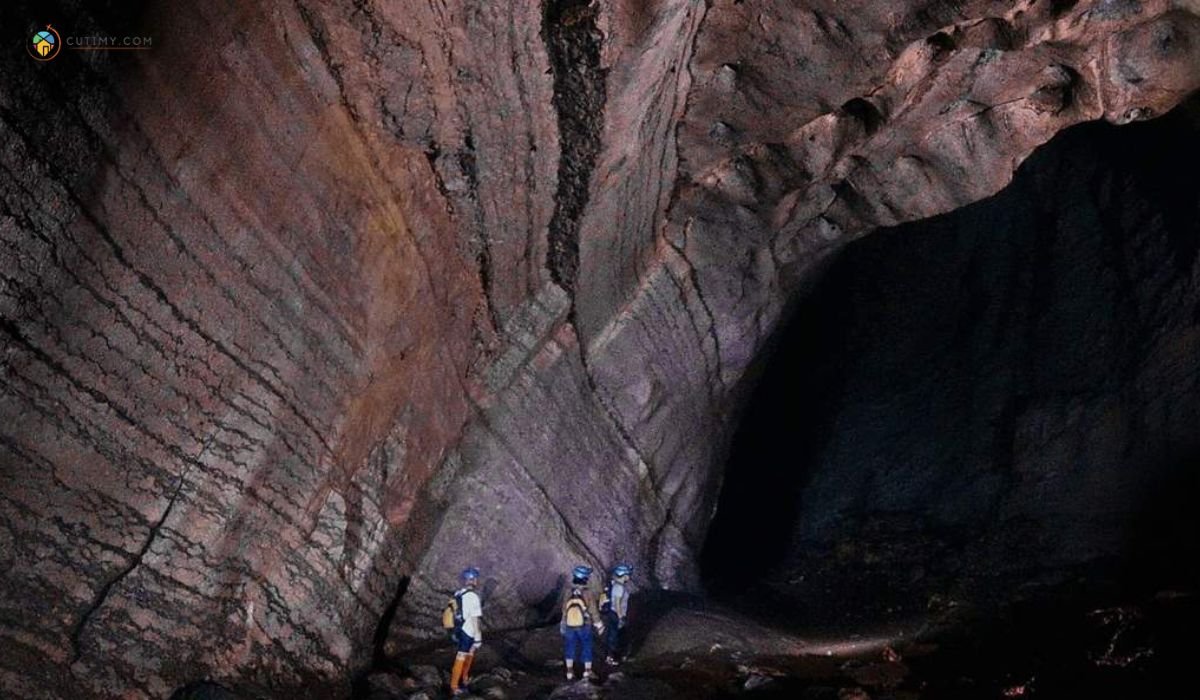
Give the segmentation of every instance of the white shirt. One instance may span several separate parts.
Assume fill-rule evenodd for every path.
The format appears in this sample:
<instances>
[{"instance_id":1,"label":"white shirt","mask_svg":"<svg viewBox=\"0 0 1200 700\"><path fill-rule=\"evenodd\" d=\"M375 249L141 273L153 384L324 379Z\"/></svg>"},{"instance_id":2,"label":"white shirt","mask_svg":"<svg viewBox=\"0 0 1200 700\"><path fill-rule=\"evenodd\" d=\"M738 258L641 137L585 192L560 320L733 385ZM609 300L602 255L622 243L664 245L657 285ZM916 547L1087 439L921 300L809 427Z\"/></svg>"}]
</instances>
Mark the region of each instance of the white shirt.
<instances>
[{"instance_id":1,"label":"white shirt","mask_svg":"<svg viewBox=\"0 0 1200 700\"><path fill-rule=\"evenodd\" d=\"M626 617L628 610L628 595L625 585L618 581L614 580L611 586L611 606L621 620Z\"/></svg>"},{"instance_id":2,"label":"white shirt","mask_svg":"<svg viewBox=\"0 0 1200 700\"><path fill-rule=\"evenodd\" d=\"M474 590L467 590L462 595L463 632L478 642L482 641L481 637L482 633L481 627L482 607L479 595Z\"/></svg>"}]
</instances>

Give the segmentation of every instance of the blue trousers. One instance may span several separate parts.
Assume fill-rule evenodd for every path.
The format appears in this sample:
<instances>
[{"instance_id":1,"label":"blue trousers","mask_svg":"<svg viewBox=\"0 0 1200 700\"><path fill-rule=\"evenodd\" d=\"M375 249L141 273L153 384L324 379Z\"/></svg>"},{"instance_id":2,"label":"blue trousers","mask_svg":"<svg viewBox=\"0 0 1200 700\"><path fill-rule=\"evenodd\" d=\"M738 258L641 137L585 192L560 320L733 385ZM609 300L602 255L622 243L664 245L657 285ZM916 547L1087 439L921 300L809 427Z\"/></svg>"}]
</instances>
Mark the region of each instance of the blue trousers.
<instances>
[{"instance_id":1,"label":"blue trousers","mask_svg":"<svg viewBox=\"0 0 1200 700\"><path fill-rule=\"evenodd\" d=\"M593 645L591 628L587 625L580 627L567 627L563 635L565 648L564 659L574 660L577 648L581 651L581 660L586 664L592 662Z\"/></svg>"}]
</instances>

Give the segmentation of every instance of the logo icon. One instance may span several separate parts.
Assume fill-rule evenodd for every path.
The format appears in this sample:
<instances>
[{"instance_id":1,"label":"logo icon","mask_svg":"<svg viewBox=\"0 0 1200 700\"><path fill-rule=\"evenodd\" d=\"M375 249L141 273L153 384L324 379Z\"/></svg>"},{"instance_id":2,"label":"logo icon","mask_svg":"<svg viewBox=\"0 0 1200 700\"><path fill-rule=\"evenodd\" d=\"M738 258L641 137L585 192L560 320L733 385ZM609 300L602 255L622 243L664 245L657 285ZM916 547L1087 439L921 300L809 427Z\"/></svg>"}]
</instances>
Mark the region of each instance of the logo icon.
<instances>
[{"instance_id":1,"label":"logo icon","mask_svg":"<svg viewBox=\"0 0 1200 700\"><path fill-rule=\"evenodd\" d=\"M62 41L60 35L52 26L48 25L44 30L37 31L32 35L31 40L27 45L30 55L35 59L41 61L50 61L58 55L62 47Z\"/></svg>"}]
</instances>

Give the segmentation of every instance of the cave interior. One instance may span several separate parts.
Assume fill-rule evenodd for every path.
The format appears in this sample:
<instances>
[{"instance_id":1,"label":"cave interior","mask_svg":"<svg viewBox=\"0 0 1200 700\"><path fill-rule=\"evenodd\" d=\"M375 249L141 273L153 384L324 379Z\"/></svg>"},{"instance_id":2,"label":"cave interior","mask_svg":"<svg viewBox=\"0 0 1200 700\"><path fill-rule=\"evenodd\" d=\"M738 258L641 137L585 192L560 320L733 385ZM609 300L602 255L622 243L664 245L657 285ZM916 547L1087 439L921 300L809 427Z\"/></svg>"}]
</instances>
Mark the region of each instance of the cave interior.
<instances>
[{"instance_id":1,"label":"cave interior","mask_svg":"<svg viewBox=\"0 0 1200 700\"><path fill-rule=\"evenodd\" d=\"M668 90L617 90L663 56L629 66L610 37L697 32L703 16L620 2L541 1L511 25L541 21L511 52L513 84L479 79L484 65L429 64L418 39L392 36L373 2L354 2L345 27L329 21L319 3L297 2L267 39L321 68L290 72L269 48L238 54L234 29L218 50L195 36L161 52L214 80L180 86L159 104L170 71L77 54L43 67L5 56L1 94L0 486L0 696L427 699L445 691L448 647L429 624L465 563L484 566L483 598L497 621L481 653L483 698L795 698L843 700L988 697L1160 697L1188 678L1200 598L1200 95L1151 120L1119 125L1092 116L1013 156L1013 180L986 198L971 190L935 216L906 212L894 226L869 221L818 263L779 260L771 280L754 263L720 264L728 240L771 236L747 212L773 196L776 143L748 177L745 153L716 168L719 196L668 182L631 229L653 230L676 207L729 234L690 247L691 221L663 241L596 239L596 221L639 197L647 182L607 191L643 153L608 132L601 117ZM588 686L560 685L557 615L570 563L637 562L626 668ZM62 3L44 12L82 21L91 31L171 26L172 12L143 3ZM885 51L939 65L955 52L1020 52L1007 24L992 35L934 33ZM705 144L686 154L701 160L745 135L722 120L697 128L660 104L671 150L699 128ZM744 310L710 290L760 284L763 342L719 326ZM889 128L875 104L859 97L828 110L840 140ZM1126 2L1048 2L1053 21L1089 13L1115 23L1138 14ZM398 79L379 94L353 89L390 80L386 63L444 72L427 95ZM214 32L271 4L219 4L183 16ZM752 69L720 62L695 90L759 89ZM512 135L513 112L447 106L451 85L487 107L519 98L529 132ZM931 2L904 21L936 27L958 19L961 3ZM1075 72L1056 71L1054 116L1087 91ZM1164 57L1200 36L1174 9L1178 30L1154 35ZM226 92L262 75L263 106L228 105ZM366 61L336 53L349 25L371 37ZM493 31L486 9L469 4L464 27ZM830 198L869 210L841 179ZM822 37L852 34L814 13ZM229 166L242 145L263 164ZM26 22L25 5L0 10L0 19ZM680 145L667 170L692 168ZM22 107L35 98L55 106L45 114ZM663 76L689 73L686 53ZM721 367L741 351L745 370Z\"/></svg>"}]
</instances>

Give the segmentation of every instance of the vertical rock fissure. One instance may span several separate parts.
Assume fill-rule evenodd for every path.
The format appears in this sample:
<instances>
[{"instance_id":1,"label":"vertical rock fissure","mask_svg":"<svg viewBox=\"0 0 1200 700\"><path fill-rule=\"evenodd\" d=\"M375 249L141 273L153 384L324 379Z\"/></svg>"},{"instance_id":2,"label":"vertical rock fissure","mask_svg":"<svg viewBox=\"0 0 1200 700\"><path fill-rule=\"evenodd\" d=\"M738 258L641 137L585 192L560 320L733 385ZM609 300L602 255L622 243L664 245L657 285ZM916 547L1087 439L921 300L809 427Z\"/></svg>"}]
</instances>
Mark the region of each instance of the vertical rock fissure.
<instances>
[{"instance_id":1,"label":"vertical rock fissure","mask_svg":"<svg viewBox=\"0 0 1200 700\"><path fill-rule=\"evenodd\" d=\"M342 71L333 58L329 48L330 39L311 9L307 5L296 1L295 6L298 14L308 32L310 38L330 76L337 86L340 103L350 117L357 129L361 121L360 117L351 101L348 97Z\"/></svg>"},{"instance_id":2,"label":"vertical rock fissure","mask_svg":"<svg viewBox=\"0 0 1200 700\"><path fill-rule=\"evenodd\" d=\"M181 492L183 481L182 476L160 518L153 524L145 541L137 553L127 565L115 576L102 586L72 631L71 637L72 653L72 661L78 661L82 655L82 636L86 628L94 616L107 600L112 590L139 566L157 538L160 531L173 509Z\"/></svg>"},{"instance_id":3,"label":"vertical rock fissure","mask_svg":"<svg viewBox=\"0 0 1200 700\"><path fill-rule=\"evenodd\" d=\"M671 276L686 310L690 322L698 338L707 335L713 346L713 362L716 368L708 368L709 355L703 352L707 371L713 378L707 387L714 409L716 405L716 391L724 388L722 356L720 339L717 330L717 320L700 286L698 271L685 252L686 240L681 247L668 239L667 243L687 266L687 279L695 293L696 298L708 320L707 329L703 329L688 306L687 296L681 280Z\"/></svg>"},{"instance_id":4,"label":"vertical rock fissure","mask_svg":"<svg viewBox=\"0 0 1200 700\"><path fill-rule=\"evenodd\" d=\"M650 463L616 413L603 398L588 362L586 343L576 322L576 291L579 262L579 225L588 201L590 180L600 148L607 94L606 86L607 72L600 62L603 37L597 25L598 6L590 0L547 0L544 6L543 35L554 80L552 102L557 114L560 149L555 207L548 230L546 263L552 280L567 291L569 297L568 322L575 328L584 378L593 397L625 445L646 465Z\"/></svg>"},{"instance_id":5,"label":"vertical rock fissure","mask_svg":"<svg viewBox=\"0 0 1200 700\"><path fill-rule=\"evenodd\" d=\"M409 586L411 579L408 575L400 579L392 599L381 616L373 634L372 643L372 660L370 668L381 668L385 666L387 658L386 645L388 632L395 618L401 602Z\"/></svg>"},{"instance_id":6,"label":"vertical rock fissure","mask_svg":"<svg viewBox=\"0 0 1200 700\"><path fill-rule=\"evenodd\" d=\"M115 576L102 586L71 632L72 661L78 661L82 655L82 636L91 620L107 600L112 590L140 565L156 540L179 499L191 468L189 464L179 476L166 507L151 528L145 540L137 553L127 565ZM193 462L198 464L214 439L211 435L204 443Z\"/></svg>"},{"instance_id":7,"label":"vertical rock fissure","mask_svg":"<svg viewBox=\"0 0 1200 700\"><path fill-rule=\"evenodd\" d=\"M480 202L478 166L476 158L476 149L473 132L468 127L464 137L464 146L459 158L459 163L467 185L467 195L474 203L475 232L472 238L476 262L483 296L489 320L494 332L499 332L503 326L493 295L493 262L491 252L491 242L487 234L487 228Z\"/></svg>"},{"instance_id":8,"label":"vertical rock fissure","mask_svg":"<svg viewBox=\"0 0 1200 700\"><path fill-rule=\"evenodd\" d=\"M546 0L543 16L543 35L553 76L554 87L552 101L556 111L559 131L560 151L555 207L548 231L547 267L553 281L568 291L572 298L572 318L574 314L574 296L579 263L579 223L587 203L590 178L599 151L606 96L606 71L600 64L602 35L597 26L598 7L587 0Z\"/></svg>"}]
</instances>

